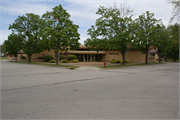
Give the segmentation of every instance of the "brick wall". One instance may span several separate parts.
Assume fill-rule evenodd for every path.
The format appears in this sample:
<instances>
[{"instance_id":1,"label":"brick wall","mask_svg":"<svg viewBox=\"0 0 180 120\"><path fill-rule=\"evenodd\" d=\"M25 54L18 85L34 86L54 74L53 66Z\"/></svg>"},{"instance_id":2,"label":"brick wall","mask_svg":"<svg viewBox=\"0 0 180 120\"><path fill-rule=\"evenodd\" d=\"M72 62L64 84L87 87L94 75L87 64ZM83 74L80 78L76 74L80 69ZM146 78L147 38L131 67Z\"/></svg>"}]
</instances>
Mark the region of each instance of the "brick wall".
<instances>
[{"instance_id":1,"label":"brick wall","mask_svg":"<svg viewBox=\"0 0 180 120\"><path fill-rule=\"evenodd\" d=\"M127 51L125 57L126 60L128 60L133 63L144 63L145 61L145 54L141 54L141 52L139 51ZM120 52L118 51L106 51L108 52L104 55L102 55L102 61L104 61L108 62L113 59L122 60L122 56Z\"/></svg>"},{"instance_id":2,"label":"brick wall","mask_svg":"<svg viewBox=\"0 0 180 120\"><path fill-rule=\"evenodd\" d=\"M107 53L102 55L102 61L105 62L109 62L113 59L122 60L122 56L119 51L107 51Z\"/></svg>"},{"instance_id":3,"label":"brick wall","mask_svg":"<svg viewBox=\"0 0 180 120\"><path fill-rule=\"evenodd\" d=\"M148 59L148 63L152 63L157 61L155 58L153 59Z\"/></svg>"},{"instance_id":4,"label":"brick wall","mask_svg":"<svg viewBox=\"0 0 180 120\"><path fill-rule=\"evenodd\" d=\"M139 51L134 51L130 50L132 51L127 51L125 56L125 60L128 60L133 63L145 63L145 57L146 55L144 54L140 54L143 52ZM122 60L122 56L120 52L118 51L106 51L108 52L104 55L102 55L102 61L105 62L109 62L113 59L120 60ZM156 59L148 59L148 63L156 62Z\"/></svg>"},{"instance_id":5,"label":"brick wall","mask_svg":"<svg viewBox=\"0 0 180 120\"><path fill-rule=\"evenodd\" d=\"M145 63L145 56L146 56L144 53L143 55L141 51L134 51L130 50L132 51L127 51L126 56L126 60L128 60L133 63Z\"/></svg>"},{"instance_id":6,"label":"brick wall","mask_svg":"<svg viewBox=\"0 0 180 120\"><path fill-rule=\"evenodd\" d=\"M126 60L128 60L133 63L145 63L145 54L141 54L141 52L139 51L134 51L130 50L132 51L127 51L125 57ZM118 51L107 51L107 53L103 55L102 56L102 62L109 62L113 59L122 60L122 56L120 52ZM52 59L55 59L55 54L53 50L49 51L45 50L44 51L39 53L40 54L33 54L31 57L31 61L34 62L41 62L45 61L41 59L36 59L39 57L43 57L43 55L50 55L54 58ZM156 62L156 59L148 59L148 63L155 62ZM28 59L28 55L26 55L27 56L26 58L26 62Z\"/></svg>"},{"instance_id":7,"label":"brick wall","mask_svg":"<svg viewBox=\"0 0 180 120\"><path fill-rule=\"evenodd\" d=\"M54 58L52 59L55 59L55 54L53 50L49 51L47 50L43 50L45 51L35 54L34 53L31 57L31 61L34 62L44 62L44 60L42 59L36 59L39 57L43 57L43 55L50 55ZM26 58L28 61L28 55L25 56L27 56Z\"/></svg>"}]
</instances>

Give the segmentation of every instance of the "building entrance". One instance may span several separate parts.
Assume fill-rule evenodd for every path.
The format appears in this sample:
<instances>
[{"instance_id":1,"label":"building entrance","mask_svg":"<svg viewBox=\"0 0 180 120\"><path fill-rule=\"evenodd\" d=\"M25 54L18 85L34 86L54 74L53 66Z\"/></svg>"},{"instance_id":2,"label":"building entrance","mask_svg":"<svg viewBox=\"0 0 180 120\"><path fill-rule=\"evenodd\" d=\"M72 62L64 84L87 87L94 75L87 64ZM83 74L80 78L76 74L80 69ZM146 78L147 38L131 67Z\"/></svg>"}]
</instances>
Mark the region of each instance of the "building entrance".
<instances>
[{"instance_id":1,"label":"building entrance","mask_svg":"<svg viewBox=\"0 0 180 120\"><path fill-rule=\"evenodd\" d=\"M102 55L100 54L74 54L77 56L78 60L78 61L83 62L95 62L100 61L98 62L102 61Z\"/></svg>"}]
</instances>

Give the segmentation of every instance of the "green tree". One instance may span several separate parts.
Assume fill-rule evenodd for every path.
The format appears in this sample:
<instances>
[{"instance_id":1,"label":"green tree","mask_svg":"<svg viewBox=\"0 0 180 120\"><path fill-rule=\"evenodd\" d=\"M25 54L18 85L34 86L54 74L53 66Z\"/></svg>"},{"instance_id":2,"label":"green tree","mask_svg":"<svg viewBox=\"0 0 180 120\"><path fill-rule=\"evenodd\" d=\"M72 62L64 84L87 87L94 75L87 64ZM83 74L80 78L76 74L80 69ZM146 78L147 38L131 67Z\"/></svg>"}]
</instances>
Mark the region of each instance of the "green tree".
<instances>
[{"instance_id":1,"label":"green tree","mask_svg":"<svg viewBox=\"0 0 180 120\"><path fill-rule=\"evenodd\" d=\"M20 49L21 51L23 43L22 42L23 40L21 36L13 33L8 36L8 40L6 40L4 41L5 47L5 52L8 52L8 54L13 55L14 55L15 59L16 62L17 60L17 55Z\"/></svg>"},{"instance_id":2,"label":"green tree","mask_svg":"<svg viewBox=\"0 0 180 120\"><path fill-rule=\"evenodd\" d=\"M53 11L45 13L42 18L43 18L45 29L41 30L40 35L40 43L44 45L46 50L54 49L56 57L56 65L58 64L59 60L59 51L61 52L68 49L75 50L79 48L80 43L78 42L80 34L79 35L78 30L79 26L74 24L73 23L69 18L70 18L70 16L68 12L66 12L61 5L54 7L53 10Z\"/></svg>"},{"instance_id":3,"label":"green tree","mask_svg":"<svg viewBox=\"0 0 180 120\"><path fill-rule=\"evenodd\" d=\"M170 32L170 43L168 48L167 49L166 54L168 57L172 57L174 60L175 63L176 59L179 59L179 26L176 22L176 24L168 26L167 30Z\"/></svg>"},{"instance_id":4,"label":"green tree","mask_svg":"<svg viewBox=\"0 0 180 120\"><path fill-rule=\"evenodd\" d=\"M170 37L169 31L167 31L167 30L163 24L158 24L152 29L153 37L152 35L153 39L152 37L153 41L153 44L151 45L156 46L158 55L159 55L159 64L161 61L161 57L164 53L165 54L166 51L170 43L169 39Z\"/></svg>"},{"instance_id":5,"label":"green tree","mask_svg":"<svg viewBox=\"0 0 180 120\"><path fill-rule=\"evenodd\" d=\"M128 15L128 14L132 12L130 9L125 9L125 7L123 5L119 10L116 6L114 7L107 8L103 6L100 6L100 7L96 13L97 14L102 16L96 20L96 22L95 26L91 26L91 27L88 31L88 35L90 35L90 39L89 37L85 42L85 45L91 49L95 49L95 47L97 51L100 49L106 50L107 49L111 50L109 49L117 50L122 54L123 62L124 65L125 63L125 55L130 46L132 42L132 40L135 40L134 33L136 24L131 20L132 14L129 18Z\"/></svg>"},{"instance_id":6,"label":"green tree","mask_svg":"<svg viewBox=\"0 0 180 120\"><path fill-rule=\"evenodd\" d=\"M152 17L154 17L154 13L150 13L149 11L146 11L146 13L143 13L143 14L139 16L140 17L136 19L135 22L138 23L139 26L137 31L136 32L136 36L137 40L135 41L134 42L136 46L137 50L143 51L141 52L146 54L145 64L146 63L148 63L148 48L153 45L153 27L161 20L158 20L154 18Z\"/></svg>"},{"instance_id":7,"label":"green tree","mask_svg":"<svg viewBox=\"0 0 180 120\"><path fill-rule=\"evenodd\" d=\"M40 16L38 15L36 15L32 13L27 13L27 14L22 16L18 16L18 17L13 24L9 26L9 30L10 29L14 32L20 34L23 39L23 44L24 42L22 49L27 55L28 53L28 62L31 62L31 58L32 54L41 52L42 50L43 52L43 46L39 44L38 43L39 40L38 35L41 28L42 30L41 25L42 27Z\"/></svg>"}]
</instances>

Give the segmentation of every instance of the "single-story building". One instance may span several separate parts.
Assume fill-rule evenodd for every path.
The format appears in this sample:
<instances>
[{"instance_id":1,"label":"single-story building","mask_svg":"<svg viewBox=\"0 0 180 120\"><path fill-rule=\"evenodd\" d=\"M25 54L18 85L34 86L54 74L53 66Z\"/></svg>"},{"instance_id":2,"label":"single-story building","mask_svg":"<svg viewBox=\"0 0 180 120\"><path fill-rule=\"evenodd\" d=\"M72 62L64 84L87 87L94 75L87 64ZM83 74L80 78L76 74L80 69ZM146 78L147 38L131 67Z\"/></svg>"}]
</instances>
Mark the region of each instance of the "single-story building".
<instances>
[{"instance_id":1,"label":"single-story building","mask_svg":"<svg viewBox=\"0 0 180 120\"><path fill-rule=\"evenodd\" d=\"M81 62L98 62L96 61L103 62L109 62L113 59L122 60L122 56L120 52L118 51L112 50L108 50L104 51L101 49L100 48L99 52L95 51L89 51L89 49L84 45L80 45L79 49L75 50L63 51L61 54L68 56L70 54L76 55L80 63ZM125 59L128 60L133 63L144 63L145 61L145 54L140 54L143 52L135 50L134 48L131 48L126 52ZM37 58L39 57L43 57L45 55L51 55L55 60L55 55L54 50L49 50L51 51L45 50L42 52L37 54L33 54L31 58L31 61L35 61L33 62L40 61L44 61L39 59ZM152 58L147 61L149 62L156 62L156 59L152 59ZM154 47L150 47L149 50L154 49Z\"/></svg>"}]
</instances>

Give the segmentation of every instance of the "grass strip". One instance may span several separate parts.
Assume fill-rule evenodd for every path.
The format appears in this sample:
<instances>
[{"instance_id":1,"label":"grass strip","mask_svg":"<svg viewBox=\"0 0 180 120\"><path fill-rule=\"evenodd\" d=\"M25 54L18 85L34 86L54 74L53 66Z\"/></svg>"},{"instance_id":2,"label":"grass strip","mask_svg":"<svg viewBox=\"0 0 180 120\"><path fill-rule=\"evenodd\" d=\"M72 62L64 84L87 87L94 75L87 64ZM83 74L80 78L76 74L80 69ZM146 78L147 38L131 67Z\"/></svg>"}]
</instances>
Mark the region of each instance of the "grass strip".
<instances>
[{"instance_id":1,"label":"grass strip","mask_svg":"<svg viewBox=\"0 0 180 120\"><path fill-rule=\"evenodd\" d=\"M135 66L148 65L159 64L163 64L165 62L160 62L162 63L141 63L135 64L131 64L121 65L123 64L118 65L114 65L103 67L105 66L98 67L103 69L112 68L117 68L131 66Z\"/></svg>"},{"instance_id":2,"label":"grass strip","mask_svg":"<svg viewBox=\"0 0 180 120\"><path fill-rule=\"evenodd\" d=\"M2 57L1 55L1 59L10 59L7 57Z\"/></svg>"},{"instance_id":3,"label":"grass strip","mask_svg":"<svg viewBox=\"0 0 180 120\"><path fill-rule=\"evenodd\" d=\"M166 60L169 62L174 62L174 59L170 58ZM176 63L177 62L180 60L176 59Z\"/></svg>"},{"instance_id":4,"label":"grass strip","mask_svg":"<svg viewBox=\"0 0 180 120\"><path fill-rule=\"evenodd\" d=\"M32 64L41 65L54 66L60 67L71 68L78 68L80 66L76 66L66 65L58 65L54 64L50 63L52 64L48 63L42 63L32 62L18 61L8 61L10 62L23 63L28 64Z\"/></svg>"}]
</instances>

